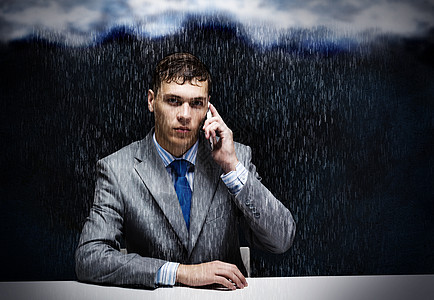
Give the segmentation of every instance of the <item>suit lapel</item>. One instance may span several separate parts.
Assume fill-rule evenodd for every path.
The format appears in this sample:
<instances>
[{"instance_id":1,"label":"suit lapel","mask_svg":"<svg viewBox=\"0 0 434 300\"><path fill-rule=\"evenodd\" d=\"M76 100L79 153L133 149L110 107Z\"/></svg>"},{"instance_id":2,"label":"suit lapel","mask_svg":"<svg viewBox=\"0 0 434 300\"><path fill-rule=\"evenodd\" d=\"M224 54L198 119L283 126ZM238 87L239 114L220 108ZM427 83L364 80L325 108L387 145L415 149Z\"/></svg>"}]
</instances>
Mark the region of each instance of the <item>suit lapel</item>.
<instances>
[{"instance_id":1,"label":"suit lapel","mask_svg":"<svg viewBox=\"0 0 434 300\"><path fill-rule=\"evenodd\" d=\"M195 166L195 172L191 205L190 218L190 227L188 248L189 256L193 250L201 231L218 184L222 170L214 161L211 155L210 149L207 146L207 140L200 135L198 151Z\"/></svg>"},{"instance_id":2,"label":"suit lapel","mask_svg":"<svg viewBox=\"0 0 434 300\"><path fill-rule=\"evenodd\" d=\"M188 249L188 232L179 202L171 179L155 147L153 140L153 131L151 131L142 142L141 146L136 153L136 158L138 162L135 167L135 169L161 209L164 214L167 218L173 229L186 249Z\"/></svg>"}]
</instances>

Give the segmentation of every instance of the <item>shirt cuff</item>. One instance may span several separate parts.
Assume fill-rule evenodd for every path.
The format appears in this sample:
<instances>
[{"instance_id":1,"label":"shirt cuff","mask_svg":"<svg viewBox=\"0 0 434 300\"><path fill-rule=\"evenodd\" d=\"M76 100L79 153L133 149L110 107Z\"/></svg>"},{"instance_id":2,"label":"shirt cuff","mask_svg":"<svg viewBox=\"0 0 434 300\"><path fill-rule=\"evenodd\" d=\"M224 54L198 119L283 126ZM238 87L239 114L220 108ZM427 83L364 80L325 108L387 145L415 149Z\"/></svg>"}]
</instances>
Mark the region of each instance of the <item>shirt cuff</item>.
<instances>
[{"instance_id":1,"label":"shirt cuff","mask_svg":"<svg viewBox=\"0 0 434 300\"><path fill-rule=\"evenodd\" d=\"M170 262L166 262L163 266L161 266L156 275L155 284L161 286L172 286L175 284L176 280L176 274L179 264L179 263Z\"/></svg>"},{"instance_id":2,"label":"shirt cuff","mask_svg":"<svg viewBox=\"0 0 434 300\"><path fill-rule=\"evenodd\" d=\"M247 181L248 176L248 172L244 165L239 162L236 166L236 171L230 171L229 173L221 175L222 180L228 188L231 194L236 195L240 192L244 185Z\"/></svg>"}]
</instances>

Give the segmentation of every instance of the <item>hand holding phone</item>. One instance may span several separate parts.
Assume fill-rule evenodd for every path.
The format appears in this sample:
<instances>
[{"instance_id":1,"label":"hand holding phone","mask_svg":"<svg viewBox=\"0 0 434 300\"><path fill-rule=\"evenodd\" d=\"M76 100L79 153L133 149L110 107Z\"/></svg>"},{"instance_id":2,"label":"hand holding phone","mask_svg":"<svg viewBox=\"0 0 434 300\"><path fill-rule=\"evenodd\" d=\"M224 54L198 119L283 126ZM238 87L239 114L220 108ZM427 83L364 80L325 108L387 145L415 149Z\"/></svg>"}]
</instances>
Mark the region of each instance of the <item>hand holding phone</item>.
<instances>
[{"instance_id":1,"label":"hand holding phone","mask_svg":"<svg viewBox=\"0 0 434 300\"><path fill-rule=\"evenodd\" d=\"M210 103L208 103L208 111L207 111L204 123L206 123L208 127L202 127L205 131L205 136L209 138L210 147L212 151L212 156L215 162L220 165L225 174L231 171L235 171L237 163L239 162L235 152L235 148L233 140L233 134L231 130L227 126L223 120L214 106Z\"/></svg>"}]
</instances>

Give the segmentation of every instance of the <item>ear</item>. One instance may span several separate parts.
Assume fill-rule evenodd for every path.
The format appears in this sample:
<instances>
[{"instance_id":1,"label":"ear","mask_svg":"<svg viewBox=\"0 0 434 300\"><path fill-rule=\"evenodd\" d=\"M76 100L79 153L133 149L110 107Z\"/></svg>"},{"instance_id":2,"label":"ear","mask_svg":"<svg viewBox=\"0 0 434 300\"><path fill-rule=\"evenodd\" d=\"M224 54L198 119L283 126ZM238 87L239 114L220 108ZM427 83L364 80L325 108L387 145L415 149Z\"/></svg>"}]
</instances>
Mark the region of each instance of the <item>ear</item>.
<instances>
[{"instance_id":1,"label":"ear","mask_svg":"<svg viewBox=\"0 0 434 300\"><path fill-rule=\"evenodd\" d=\"M148 91L148 108L150 112L154 112L154 107L155 97L154 93L150 88Z\"/></svg>"}]
</instances>

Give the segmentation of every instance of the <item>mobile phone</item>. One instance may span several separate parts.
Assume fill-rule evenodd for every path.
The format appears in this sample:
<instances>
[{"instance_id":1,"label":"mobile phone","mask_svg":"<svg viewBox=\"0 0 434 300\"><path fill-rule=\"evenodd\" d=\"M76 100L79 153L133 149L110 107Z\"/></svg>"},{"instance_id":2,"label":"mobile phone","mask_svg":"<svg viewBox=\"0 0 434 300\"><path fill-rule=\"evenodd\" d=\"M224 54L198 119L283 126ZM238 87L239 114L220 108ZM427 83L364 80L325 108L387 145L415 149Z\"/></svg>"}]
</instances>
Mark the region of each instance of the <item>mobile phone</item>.
<instances>
[{"instance_id":1,"label":"mobile phone","mask_svg":"<svg viewBox=\"0 0 434 300\"><path fill-rule=\"evenodd\" d=\"M206 119L208 119L212 118L212 114L209 108L210 104L210 102L208 102L208 111L207 109ZM209 141L211 149L212 152L213 149L213 140L212 136L210 136Z\"/></svg>"}]
</instances>

